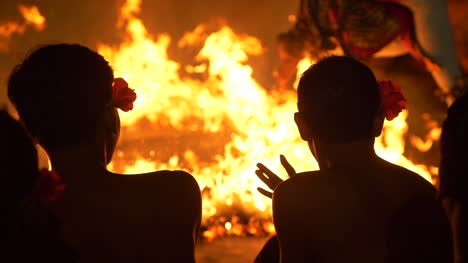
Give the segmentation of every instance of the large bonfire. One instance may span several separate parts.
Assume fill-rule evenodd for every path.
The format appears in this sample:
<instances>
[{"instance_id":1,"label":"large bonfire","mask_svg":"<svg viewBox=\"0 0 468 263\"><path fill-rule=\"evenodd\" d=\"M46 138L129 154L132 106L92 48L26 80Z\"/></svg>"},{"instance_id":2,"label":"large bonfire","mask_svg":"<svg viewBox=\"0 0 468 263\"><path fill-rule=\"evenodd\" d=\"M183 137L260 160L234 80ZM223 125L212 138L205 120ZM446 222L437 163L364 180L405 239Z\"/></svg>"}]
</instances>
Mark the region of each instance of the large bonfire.
<instances>
[{"instance_id":1,"label":"large bonfire","mask_svg":"<svg viewBox=\"0 0 468 263\"><path fill-rule=\"evenodd\" d=\"M98 50L111 63L117 77L124 77L139 95L134 110L129 113L122 113L123 137L114 161L109 168L122 173L138 173L164 169L183 169L192 173L199 183L203 196L203 218L207 229L203 234L208 238L227 233L239 235L272 233L274 229L270 223L271 211L271 201L258 193L256 189L261 183L254 174L257 161L264 163L274 171L283 172L279 163L279 155L283 153L298 171L315 170L317 166L305 143L301 141L292 117L296 109L295 93L278 95L270 94L252 78L252 69L247 63L249 56L262 55L263 47L259 40L253 37L235 33L231 28L222 25L212 33L202 24L186 35L177 43L179 48L202 47L195 59L196 65L182 65L170 59L167 52L171 39L166 33L153 38L147 31L139 15L141 0L128 0L121 9L118 28L126 33L125 38L119 46L99 45ZM407 167L432 182L433 167L414 164L404 156L404 143L408 127L406 122L407 112L403 112L396 120L385 123L383 134L376 142L375 147L379 156L391 162ZM129 145L138 141L144 146L131 150ZM308 59L300 63L302 70L312 63Z\"/></svg>"}]
</instances>

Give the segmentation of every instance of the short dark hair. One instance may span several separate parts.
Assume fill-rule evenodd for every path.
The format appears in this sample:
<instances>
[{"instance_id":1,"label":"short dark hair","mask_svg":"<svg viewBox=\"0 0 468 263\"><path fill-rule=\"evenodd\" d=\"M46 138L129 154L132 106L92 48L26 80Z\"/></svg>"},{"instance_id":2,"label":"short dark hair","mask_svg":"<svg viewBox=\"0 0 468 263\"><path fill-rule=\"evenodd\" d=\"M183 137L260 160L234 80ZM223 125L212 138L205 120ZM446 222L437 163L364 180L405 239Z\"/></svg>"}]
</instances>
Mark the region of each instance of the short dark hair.
<instances>
[{"instance_id":1,"label":"short dark hair","mask_svg":"<svg viewBox=\"0 0 468 263\"><path fill-rule=\"evenodd\" d=\"M342 56L330 56L319 61L304 72L299 82L298 91L298 111L304 113L305 118L309 121L315 138L328 142L335 143L342 143L372 137L372 128L380 106L380 93L376 79L371 70L365 65L352 57Z\"/></svg>"},{"instance_id":2,"label":"short dark hair","mask_svg":"<svg viewBox=\"0 0 468 263\"><path fill-rule=\"evenodd\" d=\"M113 72L107 61L100 55L86 47L76 44L55 44L41 47L33 52L20 64L13 69L8 82L8 95L11 101L15 106L31 135L39 139L40 143L48 147L61 147L79 143L95 135L99 113L105 109L105 105L111 100L112 92Z\"/></svg>"}]
</instances>

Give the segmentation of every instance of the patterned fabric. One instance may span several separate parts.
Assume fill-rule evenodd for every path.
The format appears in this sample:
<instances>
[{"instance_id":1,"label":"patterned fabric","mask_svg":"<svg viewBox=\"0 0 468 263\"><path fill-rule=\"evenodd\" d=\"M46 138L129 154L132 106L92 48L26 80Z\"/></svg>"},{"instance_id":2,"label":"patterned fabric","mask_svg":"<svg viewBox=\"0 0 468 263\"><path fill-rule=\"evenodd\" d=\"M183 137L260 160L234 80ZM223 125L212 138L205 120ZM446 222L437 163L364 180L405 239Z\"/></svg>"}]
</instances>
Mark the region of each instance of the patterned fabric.
<instances>
[{"instance_id":1,"label":"patterned fabric","mask_svg":"<svg viewBox=\"0 0 468 263\"><path fill-rule=\"evenodd\" d=\"M400 5L389 3L384 3L365 1L342 1L340 11L342 12L337 14L339 23L342 23L341 30L341 36L343 44L347 47L349 52L355 56L361 58L366 58L371 56L387 45L400 35L407 34L412 26L412 16L410 11Z\"/></svg>"},{"instance_id":2,"label":"patterned fabric","mask_svg":"<svg viewBox=\"0 0 468 263\"><path fill-rule=\"evenodd\" d=\"M424 61L424 55L416 40L414 28L413 16L410 10L396 0L310 0L302 0L298 19L300 24L308 26L309 31L316 32L324 43L329 39L333 39L339 43L346 54L362 59L369 58L397 38L400 37L404 45L414 57L421 61Z\"/></svg>"}]
</instances>

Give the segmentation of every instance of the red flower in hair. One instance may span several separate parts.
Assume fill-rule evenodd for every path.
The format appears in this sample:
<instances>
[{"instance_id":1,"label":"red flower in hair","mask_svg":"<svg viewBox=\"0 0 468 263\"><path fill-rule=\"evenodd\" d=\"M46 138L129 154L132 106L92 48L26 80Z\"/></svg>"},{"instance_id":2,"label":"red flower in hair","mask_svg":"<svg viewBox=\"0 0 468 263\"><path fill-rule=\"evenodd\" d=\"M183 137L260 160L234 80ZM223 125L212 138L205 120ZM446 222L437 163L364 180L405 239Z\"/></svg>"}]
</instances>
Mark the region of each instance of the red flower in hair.
<instances>
[{"instance_id":1,"label":"red flower in hair","mask_svg":"<svg viewBox=\"0 0 468 263\"><path fill-rule=\"evenodd\" d=\"M44 168L40 170L39 177L36 182L35 190L34 195L38 198L41 203L46 204L58 200L61 196L65 189L65 185L63 184L62 180L59 175L55 172Z\"/></svg>"},{"instance_id":2,"label":"red flower in hair","mask_svg":"<svg viewBox=\"0 0 468 263\"><path fill-rule=\"evenodd\" d=\"M381 90L381 98L382 104L386 114L386 120L390 121L397 117L402 110L406 108L407 102L402 93L400 87L391 81L378 81L378 84Z\"/></svg>"},{"instance_id":3,"label":"red flower in hair","mask_svg":"<svg viewBox=\"0 0 468 263\"><path fill-rule=\"evenodd\" d=\"M114 81L112 88L112 92L113 106L122 110L126 112L127 112L133 109L133 103L136 99L137 95L136 94L133 90L128 87L128 83L122 78L116 78Z\"/></svg>"}]
</instances>

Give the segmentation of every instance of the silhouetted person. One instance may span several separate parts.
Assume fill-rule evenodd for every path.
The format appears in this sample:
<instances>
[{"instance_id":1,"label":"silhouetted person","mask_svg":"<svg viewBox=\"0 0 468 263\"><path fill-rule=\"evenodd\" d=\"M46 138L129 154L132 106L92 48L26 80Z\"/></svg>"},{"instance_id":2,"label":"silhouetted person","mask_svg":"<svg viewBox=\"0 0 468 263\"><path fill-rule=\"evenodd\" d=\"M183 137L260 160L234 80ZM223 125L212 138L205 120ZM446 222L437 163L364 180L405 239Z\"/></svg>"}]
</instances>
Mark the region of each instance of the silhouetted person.
<instances>
[{"instance_id":1,"label":"silhouetted person","mask_svg":"<svg viewBox=\"0 0 468 263\"><path fill-rule=\"evenodd\" d=\"M443 125L441 140L441 163L439 172L440 176L440 184L441 196L452 226L455 256L455 262L459 263L468 262L468 170L467 164L468 158L468 95L466 94L459 99L449 108L447 118Z\"/></svg>"},{"instance_id":2,"label":"silhouetted person","mask_svg":"<svg viewBox=\"0 0 468 263\"><path fill-rule=\"evenodd\" d=\"M25 263L41 262L60 263L77 262L76 254L67 246L63 240L59 222L49 211L48 206L41 197L48 196L44 188L38 189L38 182L42 176L38 168L38 160L36 148L24 128L4 111L0 111L0 174L1 178L0 205L1 212L0 219L1 230L0 247L0 262Z\"/></svg>"},{"instance_id":3,"label":"silhouetted person","mask_svg":"<svg viewBox=\"0 0 468 263\"><path fill-rule=\"evenodd\" d=\"M277 73L278 89L288 89L295 78L297 64L306 54L316 60L329 54L337 55L342 54L349 55L364 61L375 58L394 58L408 53L425 68L433 77L440 89L440 96L449 105L466 90L466 79L459 65L448 12L448 0L349 0L345 1L327 0L299 0L299 11L294 26L288 31L279 35L278 40L278 47L280 63ZM465 82L462 86L458 84Z\"/></svg>"},{"instance_id":4,"label":"silhouetted person","mask_svg":"<svg viewBox=\"0 0 468 263\"><path fill-rule=\"evenodd\" d=\"M404 106L404 100L398 89L388 82L378 83L370 69L353 58L347 57L330 57L320 61L305 72L300 80L298 90L298 111L294 117L302 139L307 142L321 170L297 174L283 157L282 162L291 177L277 186L277 177L260 163L257 175L273 189L273 217L278 236L282 262L437 262L450 262L452 255L451 239L448 221L437 198L435 188L417 174L379 158L374 151L374 140L381 132L385 118L392 120Z\"/></svg>"},{"instance_id":5,"label":"silhouetted person","mask_svg":"<svg viewBox=\"0 0 468 263\"><path fill-rule=\"evenodd\" d=\"M32 53L19 65L12 72L8 82L8 96L16 107L29 132L47 151L53 167L63 178L66 188L62 198L57 201L54 211L62 223L66 240L77 250L84 262L194 262L194 250L201 218L201 198L199 186L191 175L182 171L160 171L137 175L122 175L107 171L106 166L110 161L119 136L120 124L116 107L126 111L132 109L135 96L122 79L114 79L113 72L107 61L97 53L85 47L74 44L59 44L41 47Z\"/></svg>"}]
</instances>

